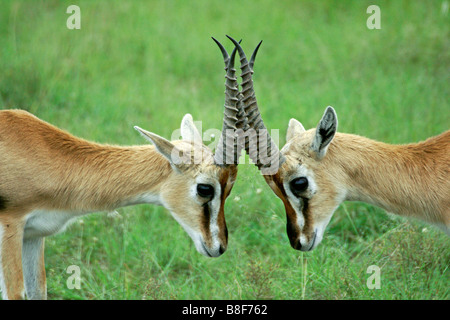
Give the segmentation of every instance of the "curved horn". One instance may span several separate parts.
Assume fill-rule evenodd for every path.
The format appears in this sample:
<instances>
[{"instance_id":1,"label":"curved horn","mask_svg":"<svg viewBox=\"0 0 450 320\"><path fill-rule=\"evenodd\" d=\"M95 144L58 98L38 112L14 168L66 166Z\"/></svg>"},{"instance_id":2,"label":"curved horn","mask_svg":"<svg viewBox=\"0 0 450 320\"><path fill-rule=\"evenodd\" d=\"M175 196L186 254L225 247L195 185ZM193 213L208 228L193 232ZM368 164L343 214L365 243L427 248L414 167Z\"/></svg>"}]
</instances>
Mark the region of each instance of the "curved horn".
<instances>
[{"instance_id":1,"label":"curved horn","mask_svg":"<svg viewBox=\"0 0 450 320\"><path fill-rule=\"evenodd\" d=\"M272 139L263 121L258 107L252 80L254 62L259 48L262 42L262 40L254 50L249 63L242 48L238 42L229 36L227 36L234 44L240 56L241 69L242 87L241 93L242 95L241 99L249 127L255 130L258 137L257 141L256 150L250 146L246 141L245 145L245 149L252 161L256 164L263 174L274 174L278 170L273 171L273 165L276 161L276 169L284 163L285 159ZM263 162L262 156L268 156ZM271 170L264 170L267 168L271 168Z\"/></svg>"},{"instance_id":2,"label":"curved horn","mask_svg":"<svg viewBox=\"0 0 450 320\"><path fill-rule=\"evenodd\" d=\"M229 57L228 53L219 41L212 37L221 50L224 59L226 75L225 88L225 105L222 132L214 157L215 163L221 165L238 164L238 161L242 148L238 148L236 141L236 130L245 126L245 113L238 98L239 93L237 79L235 75L234 63L236 51L236 46Z\"/></svg>"}]
</instances>

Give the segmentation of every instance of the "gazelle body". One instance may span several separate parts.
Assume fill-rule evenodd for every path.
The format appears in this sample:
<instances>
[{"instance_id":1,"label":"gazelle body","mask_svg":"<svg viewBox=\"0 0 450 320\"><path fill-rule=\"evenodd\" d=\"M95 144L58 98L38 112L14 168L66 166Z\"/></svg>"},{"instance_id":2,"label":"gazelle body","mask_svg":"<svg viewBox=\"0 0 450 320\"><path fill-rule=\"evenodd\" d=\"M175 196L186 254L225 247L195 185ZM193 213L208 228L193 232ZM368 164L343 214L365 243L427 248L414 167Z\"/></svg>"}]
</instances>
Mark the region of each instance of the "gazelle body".
<instances>
[{"instance_id":1,"label":"gazelle body","mask_svg":"<svg viewBox=\"0 0 450 320\"><path fill-rule=\"evenodd\" d=\"M305 131L301 123L294 119L290 121L287 133L286 144L281 151L286 160L275 175L265 175L266 181L284 203L287 215L287 231L292 247L305 251L314 249L321 241L326 227L338 205L344 201L363 201L385 209L389 212L408 217L414 217L435 225L449 233L450 229L450 130L423 142L404 145L392 145L351 134L337 133L337 117L333 108L328 107L317 128Z\"/></svg>"},{"instance_id":2,"label":"gazelle body","mask_svg":"<svg viewBox=\"0 0 450 320\"><path fill-rule=\"evenodd\" d=\"M152 203L166 207L192 238L198 251L207 256L219 256L227 249L227 232L224 215L224 203L236 178L237 166L215 166L212 152L204 145L190 115L183 117L181 128L183 140L171 142L142 129L138 130L156 145L122 147L93 143L75 137L47 123L24 111L16 110L0 110L0 275L3 298L15 299L24 297L24 287L28 298L46 298L44 258L44 238L63 230L69 221L81 215L101 211L110 211L120 207L142 203ZM172 150L187 154L202 155L200 163L171 163Z\"/></svg>"}]
</instances>

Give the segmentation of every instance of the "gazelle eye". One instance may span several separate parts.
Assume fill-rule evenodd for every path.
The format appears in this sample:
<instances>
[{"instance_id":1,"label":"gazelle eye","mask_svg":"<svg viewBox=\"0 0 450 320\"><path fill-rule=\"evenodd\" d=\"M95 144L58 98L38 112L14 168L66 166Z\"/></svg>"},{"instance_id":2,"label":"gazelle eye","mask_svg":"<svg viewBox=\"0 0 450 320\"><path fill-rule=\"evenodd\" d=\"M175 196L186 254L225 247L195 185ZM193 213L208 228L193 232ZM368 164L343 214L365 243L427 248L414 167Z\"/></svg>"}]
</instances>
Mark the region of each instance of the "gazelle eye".
<instances>
[{"instance_id":1,"label":"gazelle eye","mask_svg":"<svg viewBox=\"0 0 450 320\"><path fill-rule=\"evenodd\" d=\"M305 177L294 178L290 183L290 188L293 194L297 196L299 196L299 194L305 191L308 187L308 179Z\"/></svg>"},{"instance_id":2,"label":"gazelle eye","mask_svg":"<svg viewBox=\"0 0 450 320\"><path fill-rule=\"evenodd\" d=\"M197 187L197 192L199 196L206 198L212 198L214 195L214 189L212 185L206 184L198 184Z\"/></svg>"}]
</instances>

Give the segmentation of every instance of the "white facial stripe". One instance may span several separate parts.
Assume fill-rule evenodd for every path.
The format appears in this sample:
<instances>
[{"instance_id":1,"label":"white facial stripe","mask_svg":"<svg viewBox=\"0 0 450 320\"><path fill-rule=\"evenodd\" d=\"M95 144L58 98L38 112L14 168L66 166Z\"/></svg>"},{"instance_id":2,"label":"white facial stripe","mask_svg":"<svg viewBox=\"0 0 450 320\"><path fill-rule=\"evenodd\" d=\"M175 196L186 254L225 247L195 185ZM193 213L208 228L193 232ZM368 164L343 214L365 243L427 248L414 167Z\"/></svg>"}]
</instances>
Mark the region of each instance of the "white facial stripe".
<instances>
[{"instance_id":1,"label":"white facial stripe","mask_svg":"<svg viewBox=\"0 0 450 320\"><path fill-rule=\"evenodd\" d=\"M289 189L290 194L295 197L290 190L289 186L289 182L294 179L297 178L302 177L306 177L308 180L308 189L305 195L306 198L310 198L316 193L318 188L315 182L315 180L314 175L312 171L308 169L306 165L299 165L295 171L290 175L289 180L290 181L284 181L285 188Z\"/></svg>"},{"instance_id":2,"label":"white facial stripe","mask_svg":"<svg viewBox=\"0 0 450 320\"><path fill-rule=\"evenodd\" d=\"M290 181L296 178L302 177L306 177L308 180L308 188L306 193L305 191L305 197L310 198L316 193L318 189L314 177L313 172L308 169L306 165L299 165L295 171L289 176L289 179L284 179L286 180L282 182L287 195L289 201L291 205L295 210L297 219L297 223L299 230L303 230L305 219L302 212L303 202L302 200L293 194L290 188Z\"/></svg>"},{"instance_id":3,"label":"white facial stripe","mask_svg":"<svg viewBox=\"0 0 450 320\"><path fill-rule=\"evenodd\" d=\"M210 202L210 227L213 243L213 248L207 248L202 234L199 230L200 226L192 226L187 223L177 215L172 207L162 198L159 199L160 203L168 210L174 218L181 226L193 241L198 252L208 257L213 256L218 256L219 254L220 243L217 236L218 234L218 226L217 222L218 212L220 208L220 184L207 176L200 174L192 185L189 190L189 197L198 203L200 207L204 205L205 201L201 199L197 193L197 184L209 184L213 186L215 190L214 198Z\"/></svg>"},{"instance_id":4,"label":"white facial stripe","mask_svg":"<svg viewBox=\"0 0 450 320\"><path fill-rule=\"evenodd\" d=\"M213 179L209 176L203 174L199 174L196 178L196 184L192 187L190 192L192 197L195 199L198 199L197 190L197 184L208 184L214 186L214 195L212 199L208 203L210 215L209 224L209 229L211 236L212 244L211 242L212 248L209 248L213 251L218 251L220 247L219 235L218 216L220 208L221 202L221 194L222 192L220 183L217 180ZM205 202L201 202L202 206Z\"/></svg>"},{"instance_id":5,"label":"white facial stripe","mask_svg":"<svg viewBox=\"0 0 450 320\"><path fill-rule=\"evenodd\" d=\"M214 179L209 178L211 177L201 174L197 176L195 184L191 190L191 195L194 199L198 199L197 192L197 185L200 184L208 184L213 186L214 188L214 195L212 199L211 199L209 203L210 207L210 211L211 217L210 221L211 221L215 220L217 225L217 221L218 213L220 208L221 194L221 187L218 181Z\"/></svg>"}]
</instances>

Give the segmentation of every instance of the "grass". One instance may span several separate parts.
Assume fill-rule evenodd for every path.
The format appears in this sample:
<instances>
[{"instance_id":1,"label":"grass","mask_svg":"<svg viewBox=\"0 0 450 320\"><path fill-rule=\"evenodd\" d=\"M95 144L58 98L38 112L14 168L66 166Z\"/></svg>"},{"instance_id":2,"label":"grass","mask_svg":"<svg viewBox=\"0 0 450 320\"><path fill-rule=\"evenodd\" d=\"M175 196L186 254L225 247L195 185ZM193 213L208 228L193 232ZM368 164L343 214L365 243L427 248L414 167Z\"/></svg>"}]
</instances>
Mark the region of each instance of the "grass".
<instances>
[{"instance_id":1,"label":"grass","mask_svg":"<svg viewBox=\"0 0 450 320\"><path fill-rule=\"evenodd\" d=\"M80 137L105 143L140 144L145 142L131 127L137 125L169 138L187 112L203 122L203 129L221 127L224 75L221 54L210 38L214 36L231 49L225 34L243 39L243 48L249 53L260 39L264 40L255 65L255 87L266 126L280 130L280 144L284 144L284 137L289 119L295 117L308 128L316 125L327 105L333 105L338 112L340 131L358 134L391 143L419 141L448 129L450 124L448 78L450 63L449 22L444 2L374 1L228 1L226 5L216 1L77 1L82 15L81 30L67 30L65 10L72 1L2 1L0 13L0 109L22 108ZM290 248L286 234L284 208L253 166L242 165L234 188L226 204L226 215L229 232L229 250L219 259L208 259L198 254L188 236L164 208L146 205L120 209L121 218L111 218L105 213L92 214L75 223L65 233L46 238L46 264L49 299L448 299L450 253L448 237L430 226L394 217L377 208L361 203L344 203L336 212L319 247L312 252L303 253ZM373 3L381 7L381 30L368 30L366 8ZM70 264L80 266L82 282L80 290L66 288L67 268ZM369 290L366 285L370 265L381 266L381 289Z\"/></svg>"}]
</instances>

